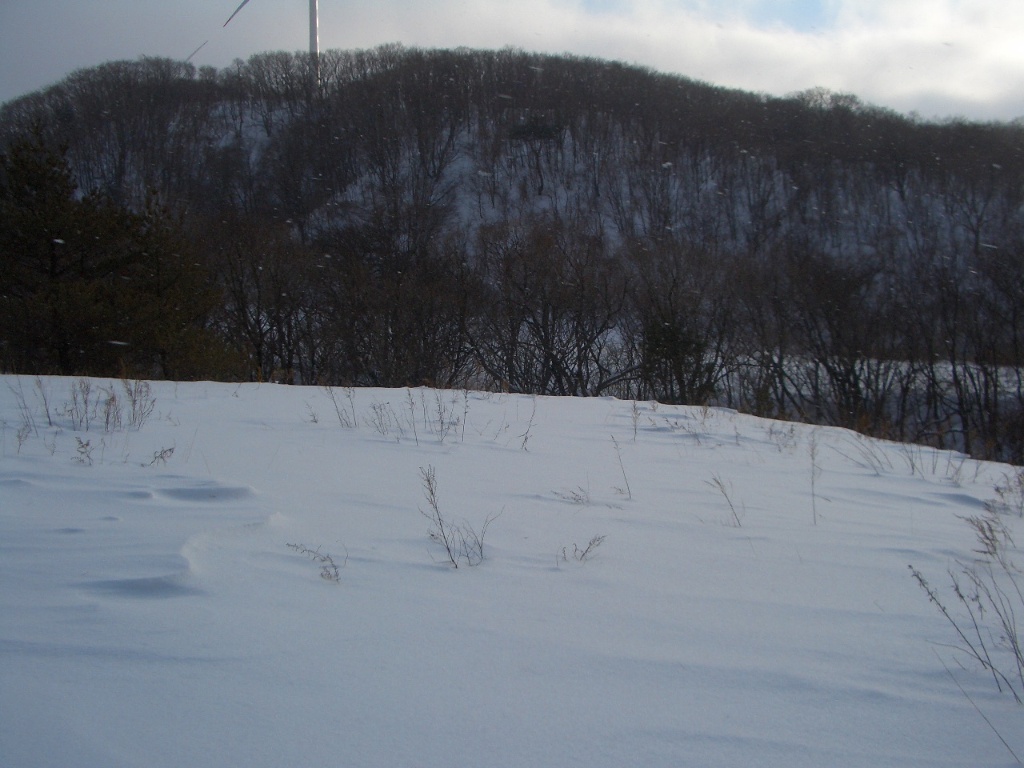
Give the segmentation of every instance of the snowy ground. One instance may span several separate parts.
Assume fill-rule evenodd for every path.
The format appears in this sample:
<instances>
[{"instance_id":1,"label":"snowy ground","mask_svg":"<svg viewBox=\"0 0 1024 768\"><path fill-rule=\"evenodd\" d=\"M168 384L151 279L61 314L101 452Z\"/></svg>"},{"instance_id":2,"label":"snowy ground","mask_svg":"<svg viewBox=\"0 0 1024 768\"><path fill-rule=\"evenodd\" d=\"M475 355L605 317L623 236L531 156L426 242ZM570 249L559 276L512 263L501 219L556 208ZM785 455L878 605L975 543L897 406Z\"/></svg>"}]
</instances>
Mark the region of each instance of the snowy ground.
<instances>
[{"instance_id":1,"label":"snowy ground","mask_svg":"<svg viewBox=\"0 0 1024 768\"><path fill-rule=\"evenodd\" d=\"M1017 752L1024 755L1024 712L969 660L951 650L952 630L908 573L910 563L945 591L949 566L972 557L974 533L961 517L980 513L1009 468L863 438L845 431L765 421L728 412L599 399L563 399L425 390L334 390L337 409L325 390L267 385L153 384L154 411L134 430L122 383L92 380L87 413L80 380L0 377L0 764L6 767L423 766L833 766L1008 766L1016 763L942 664ZM430 539L422 472L435 472L438 508L445 520L480 533L488 518L482 565L452 568L441 545ZM605 536L581 561L578 552Z\"/></svg>"}]
</instances>

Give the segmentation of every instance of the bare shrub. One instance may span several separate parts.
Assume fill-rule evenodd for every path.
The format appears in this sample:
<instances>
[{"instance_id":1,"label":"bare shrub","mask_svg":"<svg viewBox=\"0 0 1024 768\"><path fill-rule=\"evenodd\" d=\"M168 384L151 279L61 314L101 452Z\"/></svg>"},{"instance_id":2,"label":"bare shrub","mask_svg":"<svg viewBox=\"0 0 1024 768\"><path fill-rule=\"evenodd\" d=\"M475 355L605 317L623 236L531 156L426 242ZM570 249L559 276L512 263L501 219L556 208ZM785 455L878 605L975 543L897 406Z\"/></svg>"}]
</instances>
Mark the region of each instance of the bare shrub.
<instances>
[{"instance_id":1,"label":"bare shrub","mask_svg":"<svg viewBox=\"0 0 1024 768\"><path fill-rule=\"evenodd\" d=\"M176 449L173 447L166 447L154 452L153 457L148 466L166 465L168 460L170 459Z\"/></svg>"},{"instance_id":2,"label":"bare shrub","mask_svg":"<svg viewBox=\"0 0 1024 768\"><path fill-rule=\"evenodd\" d=\"M996 485L994 489L997 495L997 501L992 503L1020 517L1024 517L1024 468L1019 468L1013 472L1005 475L1003 481Z\"/></svg>"},{"instance_id":3,"label":"bare shrub","mask_svg":"<svg viewBox=\"0 0 1024 768\"><path fill-rule=\"evenodd\" d=\"M869 470L878 476L893 472L894 468L891 461L875 442L856 434L854 438L844 441L853 447L855 456L840 450L833 445L830 447L852 463Z\"/></svg>"},{"instance_id":4,"label":"bare shrub","mask_svg":"<svg viewBox=\"0 0 1024 768\"><path fill-rule=\"evenodd\" d=\"M458 568L461 561L470 566L480 565L484 558L484 540L488 527L502 514L488 515L479 531L465 521L455 522L442 513L438 499L436 473L432 464L425 468L420 468L423 490L430 511L419 510L430 522L428 537L443 547L448 560L454 568Z\"/></svg>"},{"instance_id":5,"label":"bare shrub","mask_svg":"<svg viewBox=\"0 0 1024 768\"><path fill-rule=\"evenodd\" d=\"M368 423L383 437L389 440L393 434L396 442L400 441L404 431L397 415L389 402L376 402L371 405L371 415L368 419Z\"/></svg>"},{"instance_id":6,"label":"bare shrub","mask_svg":"<svg viewBox=\"0 0 1024 768\"><path fill-rule=\"evenodd\" d=\"M94 448L89 440L83 441L79 436L75 437L77 443L76 450L76 456L72 458L75 462L83 465L90 466L93 464L92 452Z\"/></svg>"},{"instance_id":7,"label":"bare shrub","mask_svg":"<svg viewBox=\"0 0 1024 768\"><path fill-rule=\"evenodd\" d=\"M536 414L536 397L531 398L532 404L531 414L525 431L519 436L521 439L521 450L527 451L527 445L531 437L531 432L534 425L534 421Z\"/></svg>"},{"instance_id":8,"label":"bare shrub","mask_svg":"<svg viewBox=\"0 0 1024 768\"><path fill-rule=\"evenodd\" d=\"M959 487L963 478L964 469L969 457L951 452L947 456L947 460L945 472L945 477L954 485Z\"/></svg>"},{"instance_id":9,"label":"bare shrub","mask_svg":"<svg viewBox=\"0 0 1024 768\"><path fill-rule=\"evenodd\" d=\"M19 454L23 445L31 435L32 429L29 424L24 423L16 430L17 450Z\"/></svg>"},{"instance_id":10,"label":"bare shrub","mask_svg":"<svg viewBox=\"0 0 1024 768\"><path fill-rule=\"evenodd\" d=\"M104 426L104 431L108 433L122 430L122 414L123 408L116 391L113 386L101 390L99 405L102 409L102 415Z\"/></svg>"},{"instance_id":11,"label":"bare shrub","mask_svg":"<svg viewBox=\"0 0 1024 768\"><path fill-rule=\"evenodd\" d=\"M342 389L342 393L340 399L334 387L324 386L323 390L332 403L340 426L345 429L353 429L357 427L358 421L356 414L354 400L354 394L351 387L346 387Z\"/></svg>"},{"instance_id":12,"label":"bare shrub","mask_svg":"<svg viewBox=\"0 0 1024 768\"><path fill-rule=\"evenodd\" d=\"M413 398L411 389L406 389L406 396L409 412L409 424L413 434L415 444L419 446L418 432L416 423L417 421L415 403ZM426 419L425 408L424 409L424 421L426 424ZM421 393L421 404L423 401L423 397Z\"/></svg>"},{"instance_id":13,"label":"bare shrub","mask_svg":"<svg viewBox=\"0 0 1024 768\"><path fill-rule=\"evenodd\" d=\"M319 423L319 416L315 409L313 408L312 404L307 401L306 400L305 404L310 423L315 425Z\"/></svg>"},{"instance_id":14,"label":"bare shrub","mask_svg":"<svg viewBox=\"0 0 1024 768\"><path fill-rule=\"evenodd\" d=\"M445 402L442 391L435 391L434 396L435 430L439 443L443 444L449 434L453 429L457 431L460 424L460 418L454 414L458 403L457 398L453 396L449 401Z\"/></svg>"},{"instance_id":15,"label":"bare shrub","mask_svg":"<svg viewBox=\"0 0 1024 768\"><path fill-rule=\"evenodd\" d=\"M289 543L285 545L300 554L307 557L319 567L320 571L320 575L322 579L336 583L340 582L340 569L347 564L348 556L347 551L344 559L340 566L335 560L331 554L321 552L320 548L315 549L311 549L301 544L293 543Z\"/></svg>"},{"instance_id":16,"label":"bare shrub","mask_svg":"<svg viewBox=\"0 0 1024 768\"><path fill-rule=\"evenodd\" d=\"M152 396L150 383L142 380L122 380L122 386L128 399L128 427L133 430L138 431L142 428L155 409L156 399Z\"/></svg>"},{"instance_id":17,"label":"bare shrub","mask_svg":"<svg viewBox=\"0 0 1024 768\"><path fill-rule=\"evenodd\" d=\"M808 447L810 463L810 478L812 513L812 519L815 526L818 522L817 499L817 481L823 471L818 461L818 446L816 433L812 433L810 438Z\"/></svg>"},{"instance_id":18,"label":"bare shrub","mask_svg":"<svg viewBox=\"0 0 1024 768\"><path fill-rule=\"evenodd\" d=\"M574 489L568 489L553 492L556 497L574 504L585 505L591 504L590 490L582 486L578 486Z\"/></svg>"},{"instance_id":19,"label":"bare shrub","mask_svg":"<svg viewBox=\"0 0 1024 768\"><path fill-rule=\"evenodd\" d=\"M71 393L71 401L65 404L65 414L70 420L73 431L89 431L92 411L91 396L92 384L90 380L85 378L80 378L72 384Z\"/></svg>"},{"instance_id":20,"label":"bare shrub","mask_svg":"<svg viewBox=\"0 0 1024 768\"><path fill-rule=\"evenodd\" d=\"M766 433L768 438L776 447L779 453L790 451L797 445L798 440L796 434L796 428L794 424L785 425L774 421L768 428Z\"/></svg>"},{"instance_id":21,"label":"bare shrub","mask_svg":"<svg viewBox=\"0 0 1024 768\"><path fill-rule=\"evenodd\" d=\"M978 545L974 551L979 557L971 562L957 561L956 568L948 569L954 601L948 604L918 570L909 565L912 576L952 627L957 639L953 647L976 662L991 675L998 691L1010 693L1018 703L1024 703L1024 649L1017 615L1024 615L1024 576L1008 554L1015 546L1005 525L996 513L990 509L986 515L962 518L974 529Z\"/></svg>"},{"instance_id":22,"label":"bare shrub","mask_svg":"<svg viewBox=\"0 0 1024 768\"><path fill-rule=\"evenodd\" d=\"M723 480L718 473L713 475L711 480L704 482L719 491L726 501L730 510L734 526L738 528L742 526L741 518L731 497L732 493L732 488L731 484L726 484Z\"/></svg>"},{"instance_id":23,"label":"bare shrub","mask_svg":"<svg viewBox=\"0 0 1024 768\"><path fill-rule=\"evenodd\" d=\"M613 434L611 437L616 455L618 464L624 481L624 489L616 488L617 491L622 495L627 496L628 500L632 501L632 494L631 489L621 456L621 450L619 444Z\"/></svg>"},{"instance_id":24,"label":"bare shrub","mask_svg":"<svg viewBox=\"0 0 1024 768\"><path fill-rule=\"evenodd\" d=\"M47 421L48 427L53 427L53 420L49 400L49 394L41 377L37 376L34 381L35 390L38 398L42 404Z\"/></svg>"},{"instance_id":25,"label":"bare shrub","mask_svg":"<svg viewBox=\"0 0 1024 768\"><path fill-rule=\"evenodd\" d=\"M586 561L591 558L604 541L606 537L605 535L594 535L584 547L581 547L574 542L571 553L567 547L563 547L560 554L563 562L568 562L570 558L581 563Z\"/></svg>"},{"instance_id":26,"label":"bare shrub","mask_svg":"<svg viewBox=\"0 0 1024 768\"><path fill-rule=\"evenodd\" d=\"M22 427L27 429L30 434L38 434L38 428L37 428L33 411L28 405L20 377L15 377L16 386L8 382L8 388L15 398L22 423Z\"/></svg>"}]
</instances>

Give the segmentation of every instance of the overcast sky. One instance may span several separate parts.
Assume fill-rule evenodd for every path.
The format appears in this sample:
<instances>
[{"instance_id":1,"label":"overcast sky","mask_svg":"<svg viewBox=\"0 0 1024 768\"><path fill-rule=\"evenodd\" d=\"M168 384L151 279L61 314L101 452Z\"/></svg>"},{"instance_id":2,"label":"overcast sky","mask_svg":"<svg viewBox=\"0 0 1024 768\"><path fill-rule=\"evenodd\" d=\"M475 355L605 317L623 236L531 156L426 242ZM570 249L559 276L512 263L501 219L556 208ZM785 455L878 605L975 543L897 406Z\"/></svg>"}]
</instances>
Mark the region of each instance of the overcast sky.
<instances>
[{"instance_id":1,"label":"overcast sky","mask_svg":"<svg viewBox=\"0 0 1024 768\"><path fill-rule=\"evenodd\" d=\"M532 51L570 53L631 62L717 84L780 95L819 86L858 95L865 101L928 117L960 117L1007 120L1024 116L1024 0L492 0L320 0L320 48L369 48L388 41L426 47L498 48L510 45ZM307 49L308 0L252 0L226 29L221 26L241 0L0 0L0 103L56 82L76 68L145 55L184 59L205 42L192 62L219 67L261 51Z\"/></svg>"}]
</instances>

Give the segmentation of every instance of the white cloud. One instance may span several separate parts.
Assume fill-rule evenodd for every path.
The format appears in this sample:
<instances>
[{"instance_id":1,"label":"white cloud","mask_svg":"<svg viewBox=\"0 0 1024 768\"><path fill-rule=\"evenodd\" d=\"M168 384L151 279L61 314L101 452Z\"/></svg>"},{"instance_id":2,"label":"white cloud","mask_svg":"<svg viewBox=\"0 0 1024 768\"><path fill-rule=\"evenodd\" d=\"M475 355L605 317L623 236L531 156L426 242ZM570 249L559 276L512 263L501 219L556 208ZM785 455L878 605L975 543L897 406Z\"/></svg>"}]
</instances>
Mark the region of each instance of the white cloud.
<instances>
[{"instance_id":1,"label":"white cloud","mask_svg":"<svg viewBox=\"0 0 1024 768\"><path fill-rule=\"evenodd\" d=\"M1024 26L1024 4L1014 0L904 0L888 3L877 0L846 0L839 11L836 27L828 34L835 40L839 55L837 70L850 84L850 88L908 109L915 101L949 104L954 113L958 104L961 109L1007 117L1024 115L1024 49L1020 43L1020 31Z\"/></svg>"},{"instance_id":2,"label":"white cloud","mask_svg":"<svg viewBox=\"0 0 1024 768\"><path fill-rule=\"evenodd\" d=\"M724 85L781 95L816 86L855 93L867 101L906 111L917 110L926 116L967 114L973 117L1007 119L1024 114L1024 45L1020 46L1019 31L1024 28L1024 1L1011 0L826 0L822 3L805 0L735 0L731 3L658 0L523 0L515 4L493 0L422 2L387 0L376 4L349 2L343 9L321 2L322 39L330 47L365 47L389 40L424 46L516 47L549 52L567 52L635 62ZM811 26L794 23L795 15L810 10L822 25Z\"/></svg>"},{"instance_id":3,"label":"white cloud","mask_svg":"<svg viewBox=\"0 0 1024 768\"><path fill-rule=\"evenodd\" d=\"M637 63L731 87L782 94L818 86L855 93L866 101L931 116L965 114L971 117L1007 119L1024 115L1024 47L1019 40L1024 24L1024 0L519 0L378 0L374 3L351 0L320 0L321 43L324 48L372 47L389 41L424 46L499 48L508 45L544 52L566 52ZM170 5L149 0L113 0L85 13L82 4L48 0L8 7L0 0L0 99L42 85L40 73L54 80L74 67L143 54L183 57L207 38L210 42L195 59L196 63L225 66L234 58L266 50L300 50L306 46L305 2L301 0L261 0L248 6L226 30L219 27L238 3L222 0L184 0ZM33 43L33 33L54 22L58 41L48 51Z\"/></svg>"}]
</instances>

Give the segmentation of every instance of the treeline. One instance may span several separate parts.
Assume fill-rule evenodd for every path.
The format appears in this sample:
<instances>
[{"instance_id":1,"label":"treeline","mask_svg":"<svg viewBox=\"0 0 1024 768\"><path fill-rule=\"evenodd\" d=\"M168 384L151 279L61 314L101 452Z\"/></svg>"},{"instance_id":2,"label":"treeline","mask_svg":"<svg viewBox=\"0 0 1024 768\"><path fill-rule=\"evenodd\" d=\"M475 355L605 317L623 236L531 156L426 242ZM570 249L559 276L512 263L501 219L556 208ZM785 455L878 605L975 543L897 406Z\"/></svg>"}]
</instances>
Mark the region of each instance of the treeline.
<instances>
[{"instance_id":1,"label":"treeline","mask_svg":"<svg viewBox=\"0 0 1024 768\"><path fill-rule=\"evenodd\" d=\"M307 54L263 54L220 71L164 60L118 62L75 73L58 85L7 104L0 110L2 291L0 357L6 369L201 377L231 377L321 384L466 386L559 395L602 395L720 405L960 449L985 457L1024 461L1024 125L921 122L825 90L772 99L609 62L504 51L428 51L389 47L322 54L318 78ZM122 216L115 226L133 276L103 261L106 247L60 275L46 261L76 238L53 228L26 197L15 159L28 152L63 179L58 197L87 219ZM104 241L72 221L83 251ZM73 302L53 297L93 286ZM131 308L94 313L130 299ZM45 322L25 307L47 307Z\"/></svg>"}]
</instances>

